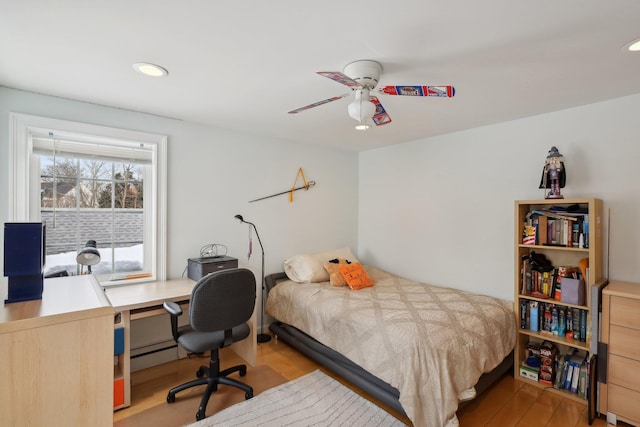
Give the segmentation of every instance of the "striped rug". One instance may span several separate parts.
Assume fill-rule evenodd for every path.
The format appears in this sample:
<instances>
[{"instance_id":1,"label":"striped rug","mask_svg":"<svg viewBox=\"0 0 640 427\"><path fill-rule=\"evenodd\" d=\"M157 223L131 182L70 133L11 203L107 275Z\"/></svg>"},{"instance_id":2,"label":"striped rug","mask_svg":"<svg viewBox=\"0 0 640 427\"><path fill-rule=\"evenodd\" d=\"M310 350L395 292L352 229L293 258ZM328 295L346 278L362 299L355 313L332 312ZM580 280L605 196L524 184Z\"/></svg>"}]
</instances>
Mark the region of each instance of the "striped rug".
<instances>
[{"instance_id":1,"label":"striped rug","mask_svg":"<svg viewBox=\"0 0 640 427\"><path fill-rule=\"evenodd\" d=\"M236 404L190 426L190 427L227 426L270 426L274 427L291 426L337 426L374 427L405 426L401 421L320 371L317 370L302 377L265 391L249 400Z\"/></svg>"}]
</instances>

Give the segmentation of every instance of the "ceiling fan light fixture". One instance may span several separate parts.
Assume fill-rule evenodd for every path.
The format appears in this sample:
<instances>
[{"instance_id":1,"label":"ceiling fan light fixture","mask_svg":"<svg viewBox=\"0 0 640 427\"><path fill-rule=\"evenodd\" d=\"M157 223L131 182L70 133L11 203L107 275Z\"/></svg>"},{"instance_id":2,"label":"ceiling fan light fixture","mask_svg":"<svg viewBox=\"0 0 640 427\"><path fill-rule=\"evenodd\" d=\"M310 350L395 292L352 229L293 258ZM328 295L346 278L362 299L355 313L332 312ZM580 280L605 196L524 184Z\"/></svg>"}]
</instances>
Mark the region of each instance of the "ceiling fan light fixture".
<instances>
[{"instance_id":1,"label":"ceiling fan light fixture","mask_svg":"<svg viewBox=\"0 0 640 427\"><path fill-rule=\"evenodd\" d=\"M357 121L364 121L372 118L374 114L376 109L375 105L370 101L361 101L356 100L349 104L348 108L348 112L350 117Z\"/></svg>"},{"instance_id":2,"label":"ceiling fan light fixture","mask_svg":"<svg viewBox=\"0 0 640 427\"><path fill-rule=\"evenodd\" d=\"M631 52L640 52L640 38L638 38L628 43L624 46L624 50Z\"/></svg>"},{"instance_id":3,"label":"ceiling fan light fixture","mask_svg":"<svg viewBox=\"0 0 640 427\"><path fill-rule=\"evenodd\" d=\"M168 71L164 68L158 65L144 62L134 63L133 68L138 72L147 76L154 77L164 77L168 75Z\"/></svg>"},{"instance_id":4,"label":"ceiling fan light fixture","mask_svg":"<svg viewBox=\"0 0 640 427\"><path fill-rule=\"evenodd\" d=\"M348 113L350 117L359 122L359 126L369 126L367 123L370 122L376 111L376 107L374 103L369 100L369 95L368 90L356 90L355 100L348 105Z\"/></svg>"}]
</instances>

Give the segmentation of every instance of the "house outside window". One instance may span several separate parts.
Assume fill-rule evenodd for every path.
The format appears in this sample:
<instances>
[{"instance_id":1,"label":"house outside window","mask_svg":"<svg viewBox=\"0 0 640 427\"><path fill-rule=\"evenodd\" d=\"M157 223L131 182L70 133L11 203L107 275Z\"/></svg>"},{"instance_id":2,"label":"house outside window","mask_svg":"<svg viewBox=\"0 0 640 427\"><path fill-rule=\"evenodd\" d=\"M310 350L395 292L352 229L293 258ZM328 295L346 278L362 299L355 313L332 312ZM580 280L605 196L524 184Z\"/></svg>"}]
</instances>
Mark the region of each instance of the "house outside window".
<instances>
[{"instance_id":1,"label":"house outside window","mask_svg":"<svg viewBox=\"0 0 640 427\"><path fill-rule=\"evenodd\" d=\"M92 272L104 286L140 280L164 280L166 260L165 236L166 198L166 140L164 136L17 114L11 114L10 121L12 128L10 146L11 165L15 165L14 181L11 187L10 218L14 221L33 221L46 223L46 258L45 275L59 273L76 274L87 272L75 262L76 253L90 240L95 240L101 257L100 263L92 266Z\"/></svg>"},{"instance_id":2,"label":"house outside window","mask_svg":"<svg viewBox=\"0 0 640 427\"><path fill-rule=\"evenodd\" d=\"M146 273L144 254L144 232L145 218L144 201L145 165L126 161L120 162L40 155L41 202L40 213L41 220L47 225L46 252L46 275L65 270L69 273L80 273L80 269L75 262L75 253L89 240L95 240L101 255L100 263L91 267L96 275L137 274Z\"/></svg>"}]
</instances>

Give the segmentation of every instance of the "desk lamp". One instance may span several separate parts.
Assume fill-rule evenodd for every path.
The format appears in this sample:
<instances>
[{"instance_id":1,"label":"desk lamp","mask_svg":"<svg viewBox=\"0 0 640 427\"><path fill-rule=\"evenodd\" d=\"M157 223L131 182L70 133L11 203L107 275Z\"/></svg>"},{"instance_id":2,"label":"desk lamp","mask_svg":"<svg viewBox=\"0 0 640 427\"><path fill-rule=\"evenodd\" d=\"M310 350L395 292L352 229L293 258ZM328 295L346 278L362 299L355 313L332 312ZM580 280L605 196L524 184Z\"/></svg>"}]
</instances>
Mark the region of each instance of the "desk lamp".
<instances>
[{"instance_id":1,"label":"desk lamp","mask_svg":"<svg viewBox=\"0 0 640 427\"><path fill-rule=\"evenodd\" d=\"M264 271L264 249L262 243L257 230L254 224L250 222L244 220L242 215L237 215L233 216L237 219L242 223L246 223L253 227L259 242L261 248L262 258L261 287L262 285L261 300L260 325L260 333L257 334L257 342L262 343L270 341L271 336L262 332L263 325L264 309L265 278ZM251 253L251 243L250 241L249 257Z\"/></svg>"},{"instance_id":2,"label":"desk lamp","mask_svg":"<svg viewBox=\"0 0 640 427\"><path fill-rule=\"evenodd\" d=\"M78 252L76 259L77 263L84 267L85 264L88 268L88 273L91 274L91 266L99 263L101 258L99 251L97 249L97 245L95 240L88 240L84 248ZM82 272L82 267L81 268L81 274Z\"/></svg>"}]
</instances>

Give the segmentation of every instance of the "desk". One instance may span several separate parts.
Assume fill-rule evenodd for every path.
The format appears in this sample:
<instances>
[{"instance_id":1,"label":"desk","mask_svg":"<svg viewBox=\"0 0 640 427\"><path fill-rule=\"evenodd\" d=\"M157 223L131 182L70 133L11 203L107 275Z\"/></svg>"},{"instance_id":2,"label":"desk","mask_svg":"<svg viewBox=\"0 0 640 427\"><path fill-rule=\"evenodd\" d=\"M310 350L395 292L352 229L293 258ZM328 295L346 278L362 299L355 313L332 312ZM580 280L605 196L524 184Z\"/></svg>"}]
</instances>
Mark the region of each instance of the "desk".
<instances>
[{"instance_id":1,"label":"desk","mask_svg":"<svg viewBox=\"0 0 640 427\"><path fill-rule=\"evenodd\" d=\"M6 304L0 308L0 347L3 353L0 369L0 425L5 426L27 425L32 426L44 426L53 425L76 426L83 425L112 427L113 423L113 309L94 277L88 275L82 276L45 279L42 299Z\"/></svg>"},{"instance_id":2,"label":"desk","mask_svg":"<svg viewBox=\"0 0 640 427\"><path fill-rule=\"evenodd\" d=\"M130 406L131 402L130 363L131 339L131 321L157 315L165 314L162 304L166 301L172 301L180 303L186 308L192 290L196 282L190 279L175 279L173 280L139 283L108 288L105 289L106 294L116 312L120 314L121 318L120 324L124 327L124 352L120 362L120 370L124 383L124 403L115 409ZM257 348L255 325L255 309L254 314L250 322L251 334L249 338L232 345L232 349L250 365L255 365Z\"/></svg>"}]
</instances>

